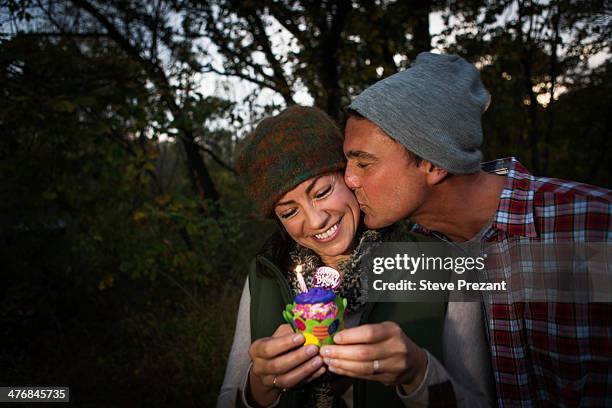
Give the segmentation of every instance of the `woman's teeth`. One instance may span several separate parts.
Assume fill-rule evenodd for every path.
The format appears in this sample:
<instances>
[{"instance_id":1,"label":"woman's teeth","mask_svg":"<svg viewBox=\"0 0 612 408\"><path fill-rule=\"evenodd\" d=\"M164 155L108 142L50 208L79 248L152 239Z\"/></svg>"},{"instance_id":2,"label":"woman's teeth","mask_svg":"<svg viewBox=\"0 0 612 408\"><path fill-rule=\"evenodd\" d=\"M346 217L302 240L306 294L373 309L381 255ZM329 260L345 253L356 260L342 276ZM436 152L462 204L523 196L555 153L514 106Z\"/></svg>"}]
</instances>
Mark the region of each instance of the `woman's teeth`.
<instances>
[{"instance_id":1,"label":"woman's teeth","mask_svg":"<svg viewBox=\"0 0 612 408\"><path fill-rule=\"evenodd\" d=\"M319 239L323 239L327 238L335 233L338 227L338 222L331 227L331 228L324 232L320 234L316 234L315 237Z\"/></svg>"}]
</instances>

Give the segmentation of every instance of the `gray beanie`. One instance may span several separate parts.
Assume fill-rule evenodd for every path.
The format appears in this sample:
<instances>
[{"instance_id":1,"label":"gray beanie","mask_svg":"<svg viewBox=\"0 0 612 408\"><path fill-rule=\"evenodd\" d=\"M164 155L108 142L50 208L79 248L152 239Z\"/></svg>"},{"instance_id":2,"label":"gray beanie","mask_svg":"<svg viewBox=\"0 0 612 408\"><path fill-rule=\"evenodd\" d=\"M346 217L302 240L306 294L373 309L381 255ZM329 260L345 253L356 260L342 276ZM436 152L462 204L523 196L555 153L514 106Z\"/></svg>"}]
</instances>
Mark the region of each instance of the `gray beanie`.
<instances>
[{"instance_id":1,"label":"gray beanie","mask_svg":"<svg viewBox=\"0 0 612 408\"><path fill-rule=\"evenodd\" d=\"M473 173L480 170L482 134L481 115L487 109L490 99L490 95L481 82L479 71L472 65L457 55L442 55L424 52L419 54L410 68L382 80L369 87L354 99L349 108L359 113L383 130L388 135L403 145L410 151L452 173L459 174Z\"/></svg>"}]
</instances>

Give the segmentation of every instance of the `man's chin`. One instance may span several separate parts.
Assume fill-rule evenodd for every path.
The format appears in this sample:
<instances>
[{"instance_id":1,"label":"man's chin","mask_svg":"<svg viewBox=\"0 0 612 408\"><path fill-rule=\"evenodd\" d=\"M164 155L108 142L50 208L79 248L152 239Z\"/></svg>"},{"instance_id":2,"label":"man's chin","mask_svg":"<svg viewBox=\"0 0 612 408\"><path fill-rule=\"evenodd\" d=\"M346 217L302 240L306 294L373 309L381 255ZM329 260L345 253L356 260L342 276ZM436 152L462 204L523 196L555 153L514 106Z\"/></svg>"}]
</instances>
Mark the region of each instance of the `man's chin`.
<instances>
[{"instance_id":1,"label":"man's chin","mask_svg":"<svg viewBox=\"0 0 612 408\"><path fill-rule=\"evenodd\" d=\"M367 228L370 229L379 229L388 226L392 224L391 222L385 222L385 221L366 213L364 218L364 222Z\"/></svg>"}]
</instances>

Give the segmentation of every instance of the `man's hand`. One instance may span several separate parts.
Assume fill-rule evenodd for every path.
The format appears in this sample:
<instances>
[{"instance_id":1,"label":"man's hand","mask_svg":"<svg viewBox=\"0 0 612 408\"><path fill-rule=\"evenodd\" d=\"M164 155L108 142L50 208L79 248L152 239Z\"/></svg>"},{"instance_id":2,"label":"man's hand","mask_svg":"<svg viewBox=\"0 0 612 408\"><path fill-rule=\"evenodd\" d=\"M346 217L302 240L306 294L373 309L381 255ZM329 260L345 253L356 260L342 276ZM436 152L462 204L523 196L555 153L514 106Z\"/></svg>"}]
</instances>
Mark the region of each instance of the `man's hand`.
<instances>
[{"instance_id":1,"label":"man's hand","mask_svg":"<svg viewBox=\"0 0 612 408\"><path fill-rule=\"evenodd\" d=\"M327 370L323 365L322 358L317 355L319 348L313 345L301 347L305 340L303 335L293 333L289 325L285 324L278 327L272 337L260 339L252 343L249 353L253 363L249 376L249 387L250 395L259 406L266 406L274 402L282 390L293 387L298 384L309 382L323 374Z\"/></svg>"},{"instance_id":2,"label":"man's hand","mask_svg":"<svg viewBox=\"0 0 612 408\"><path fill-rule=\"evenodd\" d=\"M417 388L423 380L427 367L427 357L425 352L407 337L398 325L393 322L385 322L378 324L369 324L341 331L334 338L335 345L321 347L320 353L328 367L330 371L341 375L375 381L390 385L402 385L405 392L409 394Z\"/></svg>"}]
</instances>

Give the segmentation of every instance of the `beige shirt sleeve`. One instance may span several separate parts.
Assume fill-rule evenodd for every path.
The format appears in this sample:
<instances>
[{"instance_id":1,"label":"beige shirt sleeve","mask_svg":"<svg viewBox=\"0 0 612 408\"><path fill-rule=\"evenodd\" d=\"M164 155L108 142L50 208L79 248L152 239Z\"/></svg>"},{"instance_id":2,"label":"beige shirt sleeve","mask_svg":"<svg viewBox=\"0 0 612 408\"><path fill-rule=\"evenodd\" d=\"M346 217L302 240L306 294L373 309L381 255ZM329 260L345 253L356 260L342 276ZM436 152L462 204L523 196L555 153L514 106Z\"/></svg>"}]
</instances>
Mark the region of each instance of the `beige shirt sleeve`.
<instances>
[{"instance_id":1,"label":"beige shirt sleeve","mask_svg":"<svg viewBox=\"0 0 612 408\"><path fill-rule=\"evenodd\" d=\"M429 400L429 386L435 385L448 381L452 384L458 407L489 407L495 405L495 396L492 372L490 364L489 349L485 333L481 303L475 302L449 302L443 335L443 362L441 362L426 350L428 359L427 370L423 381L417 389L409 395L404 394L401 388L397 389L399 395L406 407L427 407Z\"/></svg>"},{"instance_id":2,"label":"beige shirt sleeve","mask_svg":"<svg viewBox=\"0 0 612 408\"><path fill-rule=\"evenodd\" d=\"M247 279L244 286L240 301L236 326L232 345L230 352L223 382L217 401L217 408L225 408L238 406L237 401L237 397L242 400L241 407L251 408L246 399L245 394L251 362L248 352L251 344L250 329L250 293L249 284ZM279 397L274 403L268 406L268 408L278 405Z\"/></svg>"},{"instance_id":3,"label":"beige shirt sleeve","mask_svg":"<svg viewBox=\"0 0 612 408\"><path fill-rule=\"evenodd\" d=\"M251 344L250 329L250 292L247 279L244 286L240 301L235 331L233 341L228 359L224 378L217 401L217 408L226 408L236 406L236 398L239 394L242 398L242 392L251 362L248 352Z\"/></svg>"}]
</instances>

